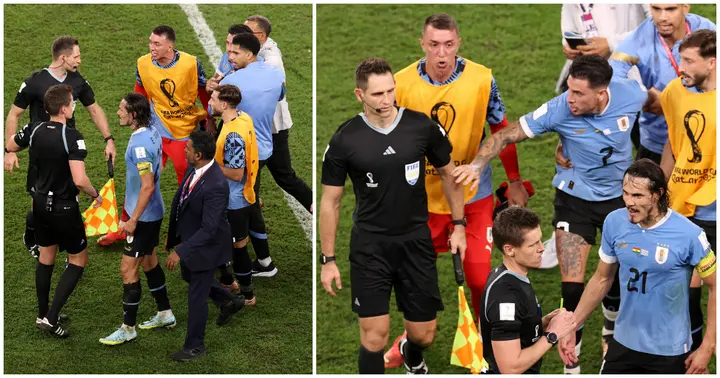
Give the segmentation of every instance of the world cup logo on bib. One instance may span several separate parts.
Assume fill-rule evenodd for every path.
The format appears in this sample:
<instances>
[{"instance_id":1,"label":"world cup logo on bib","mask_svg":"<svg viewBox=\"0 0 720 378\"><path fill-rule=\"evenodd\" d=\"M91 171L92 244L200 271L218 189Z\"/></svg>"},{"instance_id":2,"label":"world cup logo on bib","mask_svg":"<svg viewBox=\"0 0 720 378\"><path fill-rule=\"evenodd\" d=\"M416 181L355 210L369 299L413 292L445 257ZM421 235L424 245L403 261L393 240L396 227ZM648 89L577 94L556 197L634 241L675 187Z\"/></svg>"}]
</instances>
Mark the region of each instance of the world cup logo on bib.
<instances>
[{"instance_id":1,"label":"world cup logo on bib","mask_svg":"<svg viewBox=\"0 0 720 378\"><path fill-rule=\"evenodd\" d=\"M168 99L170 107L175 107L179 106L178 102L175 100L174 96L176 88L175 82L169 78L165 78L160 83L160 88L163 93Z\"/></svg>"},{"instance_id":2,"label":"world cup logo on bib","mask_svg":"<svg viewBox=\"0 0 720 378\"><path fill-rule=\"evenodd\" d=\"M416 181L417 182L420 175L420 163L421 162L417 161L415 162L410 164L406 164L405 167L405 177L407 182L411 185L415 185Z\"/></svg>"}]
</instances>

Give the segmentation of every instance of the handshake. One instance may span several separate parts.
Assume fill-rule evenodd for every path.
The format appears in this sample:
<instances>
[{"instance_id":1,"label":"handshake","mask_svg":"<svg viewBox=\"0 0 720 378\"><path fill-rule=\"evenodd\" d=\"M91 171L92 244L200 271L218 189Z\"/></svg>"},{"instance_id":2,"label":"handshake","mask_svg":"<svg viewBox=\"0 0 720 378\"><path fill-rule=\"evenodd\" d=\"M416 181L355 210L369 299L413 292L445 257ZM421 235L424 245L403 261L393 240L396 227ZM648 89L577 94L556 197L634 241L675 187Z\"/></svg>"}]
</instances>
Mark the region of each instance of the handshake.
<instances>
[{"instance_id":1,"label":"handshake","mask_svg":"<svg viewBox=\"0 0 720 378\"><path fill-rule=\"evenodd\" d=\"M558 351L562 360L565 365L571 365L579 360L575 354L575 348L576 332L578 325L573 312L565 310L564 308L559 308L546 315L543 319L543 324L545 332L557 334L558 341Z\"/></svg>"}]
</instances>

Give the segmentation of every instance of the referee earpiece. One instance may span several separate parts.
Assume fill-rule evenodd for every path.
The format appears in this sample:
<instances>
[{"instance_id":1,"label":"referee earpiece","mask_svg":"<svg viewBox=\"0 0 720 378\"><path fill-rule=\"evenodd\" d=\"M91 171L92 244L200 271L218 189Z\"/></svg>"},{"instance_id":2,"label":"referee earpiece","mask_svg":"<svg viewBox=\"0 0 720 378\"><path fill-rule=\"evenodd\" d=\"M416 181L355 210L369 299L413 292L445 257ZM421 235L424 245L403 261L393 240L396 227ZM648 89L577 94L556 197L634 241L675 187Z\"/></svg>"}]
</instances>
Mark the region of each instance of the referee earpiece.
<instances>
[{"instance_id":1,"label":"referee earpiece","mask_svg":"<svg viewBox=\"0 0 720 378\"><path fill-rule=\"evenodd\" d=\"M382 109L380 108L374 108L369 105L365 100L363 95L361 95L361 101L366 105L379 114L380 113Z\"/></svg>"}]
</instances>

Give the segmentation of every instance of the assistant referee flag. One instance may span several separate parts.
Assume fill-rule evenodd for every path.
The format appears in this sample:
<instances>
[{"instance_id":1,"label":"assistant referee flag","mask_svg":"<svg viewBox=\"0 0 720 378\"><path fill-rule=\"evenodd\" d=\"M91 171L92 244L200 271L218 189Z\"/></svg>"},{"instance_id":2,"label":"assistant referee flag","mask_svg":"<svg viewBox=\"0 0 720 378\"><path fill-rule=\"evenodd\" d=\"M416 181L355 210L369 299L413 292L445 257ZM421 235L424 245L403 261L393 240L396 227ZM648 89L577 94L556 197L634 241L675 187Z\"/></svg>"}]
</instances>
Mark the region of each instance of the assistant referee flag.
<instances>
[{"instance_id":1,"label":"assistant referee flag","mask_svg":"<svg viewBox=\"0 0 720 378\"><path fill-rule=\"evenodd\" d=\"M453 255L456 276L456 280L459 286L458 291L459 315L457 329L451 354L451 364L470 369L472 374L478 374L484 371L489 367L483 356L483 344L470 311L464 292L463 284L464 278L459 254Z\"/></svg>"},{"instance_id":2,"label":"assistant referee flag","mask_svg":"<svg viewBox=\"0 0 720 378\"><path fill-rule=\"evenodd\" d=\"M102 188L99 193L103 200L102 205L97 208L93 208L92 204L82 215L84 220L85 231L87 236L93 236L106 234L110 232L117 232L119 228L118 216L118 212L116 200L113 169L111 161L108 161L108 171L110 178L106 184Z\"/></svg>"}]
</instances>

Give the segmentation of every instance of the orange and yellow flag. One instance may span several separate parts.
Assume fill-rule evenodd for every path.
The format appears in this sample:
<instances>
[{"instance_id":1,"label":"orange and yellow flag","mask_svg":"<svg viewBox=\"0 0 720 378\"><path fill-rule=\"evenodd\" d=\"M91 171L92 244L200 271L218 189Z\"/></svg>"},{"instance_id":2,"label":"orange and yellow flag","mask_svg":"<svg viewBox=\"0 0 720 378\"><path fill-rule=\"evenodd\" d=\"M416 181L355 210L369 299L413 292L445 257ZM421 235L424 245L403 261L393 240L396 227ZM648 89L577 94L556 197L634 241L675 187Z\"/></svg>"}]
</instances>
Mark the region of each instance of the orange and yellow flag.
<instances>
[{"instance_id":1,"label":"orange and yellow flag","mask_svg":"<svg viewBox=\"0 0 720 378\"><path fill-rule=\"evenodd\" d=\"M114 180L112 177L102 188L99 194L103 198L103 202L101 206L97 208L93 208L91 203L89 208L82 214L84 220L84 224L87 236L103 235L109 232L117 232L119 228L118 213L115 191Z\"/></svg>"},{"instance_id":2,"label":"orange and yellow flag","mask_svg":"<svg viewBox=\"0 0 720 378\"><path fill-rule=\"evenodd\" d=\"M459 305L459 313L458 324L451 355L451 364L470 369L472 374L478 374L484 371L489 367L483 356L483 344L468 306L463 287L459 285L458 289Z\"/></svg>"}]
</instances>

